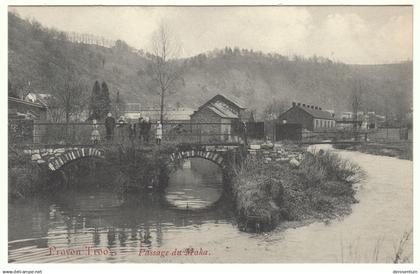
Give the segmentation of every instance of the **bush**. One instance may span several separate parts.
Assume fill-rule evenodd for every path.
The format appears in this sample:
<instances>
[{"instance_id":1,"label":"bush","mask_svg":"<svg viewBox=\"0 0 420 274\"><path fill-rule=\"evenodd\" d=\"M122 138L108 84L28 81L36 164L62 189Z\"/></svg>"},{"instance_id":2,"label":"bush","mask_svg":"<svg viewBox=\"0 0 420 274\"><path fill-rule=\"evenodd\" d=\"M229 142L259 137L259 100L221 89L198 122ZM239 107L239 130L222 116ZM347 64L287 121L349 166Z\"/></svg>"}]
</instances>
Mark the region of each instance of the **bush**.
<instances>
[{"instance_id":1,"label":"bush","mask_svg":"<svg viewBox=\"0 0 420 274\"><path fill-rule=\"evenodd\" d=\"M357 183L364 179L365 173L358 165L347 160L343 160L336 154L329 151L325 152L321 150L317 152L314 151L306 153L299 168L299 171L304 179L304 180L308 186L315 186L326 181L343 181L352 184Z\"/></svg>"}]
</instances>

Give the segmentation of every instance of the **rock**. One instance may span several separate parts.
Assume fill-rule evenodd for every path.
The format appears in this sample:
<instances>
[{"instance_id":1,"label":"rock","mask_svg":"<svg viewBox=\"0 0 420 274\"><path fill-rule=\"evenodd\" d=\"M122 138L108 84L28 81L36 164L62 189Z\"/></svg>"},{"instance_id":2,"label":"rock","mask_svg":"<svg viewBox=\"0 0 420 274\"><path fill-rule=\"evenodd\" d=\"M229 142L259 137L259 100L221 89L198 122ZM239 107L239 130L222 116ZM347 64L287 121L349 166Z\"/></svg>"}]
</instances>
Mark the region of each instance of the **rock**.
<instances>
[{"instance_id":1,"label":"rock","mask_svg":"<svg viewBox=\"0 0 420 274\"><path fill-rule=\"evenodd\" d=\"M290 166L291 164L292 166L297 168L298 166L299 168L300 162L294 158L292 158L289 162Z\"/></svg>"},{"instance_id":2,"label":"rock","mask_svg":"<svg viewBox=\"0 0 420 274\"><path fill-rule=\"evenodd\" d=\"M38 165L39 164L42 164L46 162L47 161L45 161L41 159L37 160Z\"/></svg>"},{"instance_id":3,"label":"rock","mask_svg":"<svg viewBox=\"0 0 420 274\"><path fill-rule=\"evenodd\" d=\"M33 154L31 158L32 161L36 161L42 159L40 155L37 153L35 154Z\"/></svg>"},{"instance_id":4,"label":"rock","mask_svg":"<svg viewBox=\"0 0 420 274\"><path fill-rule=\"evenodd\" d=\"M272 158L268 157L266 157L265 160L269 162L273 161L272 160Z\"/></svg>"},{"instance_id":5,"label":"rock","mask_svg":"<svg viewBox=\"0 0 420 274\"><path fill-rule=\"evenodd\" d=\"M32 151L30 150L24 150L24 154L32 154Z\"/></svg>"},{"instance_id":6,"label":"rock","mask_svg":"<svg viewBox=\"0 0 420 274\"><path fill-rule=\"evenodd\" d=\"M278 149L282 149L283 148L283 144L277 143L275 143L274 146L274 148Z\"/></svg>"},{"instance_id":7,"label":"rock","mask_svg":"<svg viewBox=\"0 0 420 274\"><path fill-rule=\"evenodd\" d=\"M268 142L261 144L261 148L268 149L272 149L274 147L273 143L269 142Z\"/></svg>"},{"instance_id":8,"label":"rock","mask_svg":"<svg viewBox=\"0 0 420 274\"><path fill-rule=\"evenodd\" d=\"M251 144L250 147L250 149L257 150L261 149L261 146L259 145Z\"/></svg>"},{"instance_id":9,"label":"rock","mask_svg":"<svg viewBox=\"0 0 420 274\"><path fill-rule=\"evenodd\" d=\"M60 153L64 153L65 152L65 148L58 148L54 150L54 152L55 154Z\"/></svg>"}]
</instances>

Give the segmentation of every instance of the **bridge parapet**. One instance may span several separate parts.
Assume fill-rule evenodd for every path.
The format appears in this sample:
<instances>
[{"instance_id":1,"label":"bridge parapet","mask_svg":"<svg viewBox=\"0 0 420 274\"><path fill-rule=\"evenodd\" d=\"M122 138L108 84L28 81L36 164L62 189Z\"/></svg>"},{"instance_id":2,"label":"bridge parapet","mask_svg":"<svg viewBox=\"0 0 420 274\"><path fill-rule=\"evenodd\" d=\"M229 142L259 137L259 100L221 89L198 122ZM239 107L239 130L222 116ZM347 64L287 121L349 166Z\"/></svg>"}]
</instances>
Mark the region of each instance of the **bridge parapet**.
<instances>
[{"instance_id":1,"label":"bridge parapet","mask_svg":"<svg viewBox=\"0 0 420 274\"><path fill-rule=\"evenodd\" d=\"M81 158L88 157L104 158L104 151L93 147L88 148L72 147L62 147L60 148L52 148L30 149L25 149L24 154L28 155L32 161L37 163L41 165L46 165L49 169L53 171L58 169L67 163Z\"/></svg>"}]
</instances>

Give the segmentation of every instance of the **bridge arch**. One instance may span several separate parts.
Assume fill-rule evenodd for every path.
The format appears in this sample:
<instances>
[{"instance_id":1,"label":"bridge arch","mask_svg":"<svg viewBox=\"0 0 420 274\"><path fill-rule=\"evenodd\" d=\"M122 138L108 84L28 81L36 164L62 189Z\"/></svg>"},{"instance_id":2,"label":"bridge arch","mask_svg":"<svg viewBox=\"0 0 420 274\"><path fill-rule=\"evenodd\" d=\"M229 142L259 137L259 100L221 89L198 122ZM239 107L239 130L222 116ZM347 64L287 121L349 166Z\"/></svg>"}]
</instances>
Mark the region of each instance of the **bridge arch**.
<instances>
[{"instance_id":1,"label":"bridge arch","mask_svg":"<svg viewBox=\"0 0 420 274\"><path fill-rule=\"evenodd\" d=\"M193 158L202 158L210 161L221 167L223 171L226 167L226 162L224 156L220 153L216 151L212 151L192 150L186 150L188 151L183 151L175 152L170 155L170 161L173 162L179 160Z\"/></svg>"},{"instance_id":2,"label":"bridge arch","mask_svg":"<svg viewBox=\"0 0 420 274\"><path fill-rule=\"evenodd\" d=\"M76 148L78 149L67 150L64 152L48 159L48 168L52 171L58 170L59 169L64 165L70 162L78 159L90 157L94 157L104 159L104 151L94 148Z\"/></svg>"}]
</instances>

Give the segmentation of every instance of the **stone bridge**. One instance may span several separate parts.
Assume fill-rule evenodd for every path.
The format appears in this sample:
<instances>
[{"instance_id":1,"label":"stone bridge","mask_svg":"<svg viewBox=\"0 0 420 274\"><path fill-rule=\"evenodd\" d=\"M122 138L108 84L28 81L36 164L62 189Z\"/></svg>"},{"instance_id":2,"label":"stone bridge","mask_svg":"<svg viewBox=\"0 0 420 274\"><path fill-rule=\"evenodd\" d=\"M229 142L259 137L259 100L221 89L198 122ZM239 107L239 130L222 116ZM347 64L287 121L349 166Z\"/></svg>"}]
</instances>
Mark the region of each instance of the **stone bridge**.
<instances>
[{"instance_id":1,"label":"stone bridge","mask_svg":"<svg viewBox=\"0 0 420 274\"><path fill-rule=\"evenodd\" d=\"M216 151L198 150L190 149L192 150L181 151L175 152L170 155L170 161L173 162L180 160L191 158L202 158L210 161L216 164L224 170L227 166L227 162L223 154L224 151Z\"/></svg>"},{"instance_id":2,"label":"stone bridge","mask_svg":"<svg viewBox=\"0 0 420 274\"><path fill-rule=\"evenodd\" d=\"M43 166L46 166L49 170L54 171L59 169L68 163L82 158L93 157L104 159L106 147L97 148L93 147L61 147L57 148L48 148L26 149L23 152L28 155L31 161ZM210 161L216 164L224 170L229 166L232 159L227 159L227 152L233 150L237 150L240 146L224 146L199 145L195 146L189 146L186 148L178 147L176 151L170 154L168 160L171 163L184 159L193 158L202 158ZM146 150L144 153L148 153Z\"/></svg>"},{"instance_id":3,"label":"stone bridge","mask_svg":"<svg viewBox=\"0 0 420 274\"><path fill-rule=\"evenodd\" d=\"M31 149L25 149L23 154L29 155L32 161L37 163L41 165L45 165L52 171L58 170L64 165L70 162L83 158L89 157L104 158L104 152L103 150L91 147L63 147L59 148L53 148Z\"/></svg>"}]
</instances>

